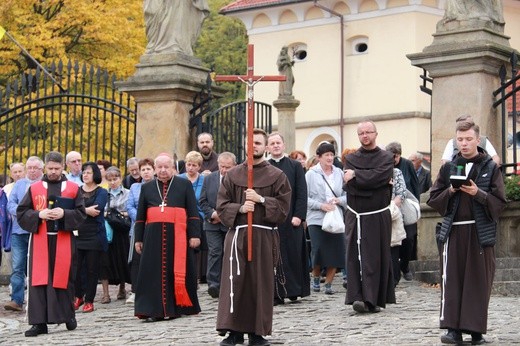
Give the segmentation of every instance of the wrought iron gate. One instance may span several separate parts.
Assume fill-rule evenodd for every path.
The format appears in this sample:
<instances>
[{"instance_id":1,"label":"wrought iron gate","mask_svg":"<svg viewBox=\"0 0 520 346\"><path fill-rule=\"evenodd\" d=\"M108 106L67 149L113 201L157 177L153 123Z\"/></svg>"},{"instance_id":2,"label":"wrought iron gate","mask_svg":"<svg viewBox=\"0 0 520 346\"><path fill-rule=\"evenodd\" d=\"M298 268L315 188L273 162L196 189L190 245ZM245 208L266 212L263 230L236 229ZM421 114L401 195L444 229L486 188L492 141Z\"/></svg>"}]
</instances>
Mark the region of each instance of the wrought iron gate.
<instances>
[{"instance_id":1,"label":"wrought iron gate","mask_svg":"<svg viewBox=\"0 0 520 346\"><path fill-rule=\"evenodd\" d=\"M518 57L516 51L513 51L510 60L510 64L511 70L508 78L508 72L506 66L502 65L499 71L501 85L493 94L494 98L498 98L492 106L496 108L501 105L501 111L502 141L501 146L502 168L502 172L507 175L514 173L518 174L518 157L517 153L520 142L520 133L517 129L518 118L517 101L517 95L520 90L520 74L518 74ZM511 147L512 153L508 157L508 148ZM512 133L509 135L509 130ZM510 171L513 167L513 172Z\"/></svg>"},{"instance_id":2,"label":"wrought iron gate","mask_svg":"<svg viewBox=\"0 0 520 346\"><path fill-rule=\"evenodd\" d=\"M239 163L244 161L246 157L246 145L245 141L247 137L246 130L247 118L246 118L248 103L247 101L239 101L224 106L214 111L208 116L207 121L209 132L213 134L215 145L215 152L231 151L235 154ZM263 129L269 134L272 130L272 106L266 103L260 102L254 102L254 127Z\"/></svg>"},{"instance_id":3,"label":"wrought iron gate","mask_svg":"<svg viewBox=\"0 0 520 346\"><path fill-rule=\"evenodd\" d=\"M0 162L5 179L10 162L24 161L31 155L42 157L49 151L56 150L64 154L72 150L80 152L84 162L105 159L124 170L127 158L134 155L136 119L136 105L130 95L117 91L115 85L116 77L98 68L90 67L77 61L64 64L60 61L48 67L48 71L60 82L65 90L61 90L39 68L23 75L0 88Z\"/></svg>"}]
</instances>

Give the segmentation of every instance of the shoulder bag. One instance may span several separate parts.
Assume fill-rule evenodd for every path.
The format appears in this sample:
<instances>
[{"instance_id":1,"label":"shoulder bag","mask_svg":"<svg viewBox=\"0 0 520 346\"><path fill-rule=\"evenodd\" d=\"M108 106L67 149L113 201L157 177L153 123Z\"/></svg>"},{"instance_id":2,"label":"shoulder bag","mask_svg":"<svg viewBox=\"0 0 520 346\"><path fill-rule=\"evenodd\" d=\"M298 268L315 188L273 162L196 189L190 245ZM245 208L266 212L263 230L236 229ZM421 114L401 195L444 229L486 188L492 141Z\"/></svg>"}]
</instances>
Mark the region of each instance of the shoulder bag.
<instances>
[{"instance_id":1,"label":"shoulder bag","mask_svg":"<svg viewBox=\"0 0 520 346\"><path fill-rule=\"evenodd\" d=\"M406 195L404 199L401 204L401 210L403 217L403 221L405 226L411 225L417 223L421 216L420 206L419 202L415 196L408 190L406 190Z\"/></svg>"},{"instance_id":2,"label":"shoulder bag","mask_svg":"<svg viewBox=\"0 0 520 346\"><path fill-rule=\"evenodd\" d=\"M341 207L336 205L335 210L326 212L322 224L322 230L329 233L338 234L345 232L345 227L343 215ZM323 175L321 175L327 185L330 189L334 196L337 198L337 196L326 179Z\"/></svg>"},{"instance_id":3,"label":"shoulder bag","mask_svg":"<svg viewBox=\"0 0 520 346\"><path fill-rule=\"evenodd\" d=\"M110 191L108 194L108 209L105 218L106 221L111 227L115 232L129 233L131 225L131 221L129 217L125 216L120 212L116 208L110 207Z\"/></svg>"}]
</instances>

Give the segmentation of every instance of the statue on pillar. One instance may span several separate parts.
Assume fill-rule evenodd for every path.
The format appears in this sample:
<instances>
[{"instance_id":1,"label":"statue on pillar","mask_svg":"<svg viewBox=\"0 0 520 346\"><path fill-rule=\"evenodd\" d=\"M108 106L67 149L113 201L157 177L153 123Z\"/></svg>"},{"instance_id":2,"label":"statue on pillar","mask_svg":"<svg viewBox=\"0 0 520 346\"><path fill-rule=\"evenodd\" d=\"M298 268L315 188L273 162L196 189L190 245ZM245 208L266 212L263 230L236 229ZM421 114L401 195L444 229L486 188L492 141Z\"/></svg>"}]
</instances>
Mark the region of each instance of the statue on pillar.
<instances>
[{"instance_id":1,"label":"statue on pillar","mask_svg":"<svg viewBox=\"0 0 520 346\"><path fill-rule=\"evenodd\" d=\"M445 23L451 21L458 21L479 20L491 22L497 25L504 25L503 9L501 0L446 0L446 9L443 21Z\"/></svg>"},{"instance_id":2,"label":"statue on pillar","mask_svg":"<svg viewBox=\"0 0 520 346\"><path fill-rule=\"evenodd\" d=\"M285 98L294 96L293 95L292 89L295 81L292 69L294 62L290 57L288 53L288 47L284 46L281 50L277 62L278 70L280 73L280 75L286 75L286 81L280 82L279 87L279 97Z\"/></svg>"},{"instance_id":3,"label":"statue on pillar","mask_svg":"<svg viewBox=\"0 0 520 346\"><path fill-rule=\"evenodd\" d=\"M193 57L193 46L200 35L200 31L203 21L209 14L209 8L206 0L144 0L144 14L146 33L148 43L146 49L145 54L183 53Z\"/></svg>"}]
</instances>

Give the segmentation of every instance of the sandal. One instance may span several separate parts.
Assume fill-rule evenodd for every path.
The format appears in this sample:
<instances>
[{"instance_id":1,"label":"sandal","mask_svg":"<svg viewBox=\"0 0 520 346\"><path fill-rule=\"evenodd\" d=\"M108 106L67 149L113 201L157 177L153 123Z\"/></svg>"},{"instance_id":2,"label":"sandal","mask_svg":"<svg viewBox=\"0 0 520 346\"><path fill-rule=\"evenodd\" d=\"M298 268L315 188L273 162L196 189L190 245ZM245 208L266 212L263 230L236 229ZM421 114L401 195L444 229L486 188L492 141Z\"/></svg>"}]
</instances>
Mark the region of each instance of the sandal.
<instances>
[{"instance_id":1,"label":"sandal","mask_svg":"<svg viewBox=\"0 0 520 346\"><path fill-rule=\"evenodd\" d=\"M103 296L103 298L101 300L101 304L107 304L111 302L111 300L110 296Z\"/></svg>"}]
</instances>

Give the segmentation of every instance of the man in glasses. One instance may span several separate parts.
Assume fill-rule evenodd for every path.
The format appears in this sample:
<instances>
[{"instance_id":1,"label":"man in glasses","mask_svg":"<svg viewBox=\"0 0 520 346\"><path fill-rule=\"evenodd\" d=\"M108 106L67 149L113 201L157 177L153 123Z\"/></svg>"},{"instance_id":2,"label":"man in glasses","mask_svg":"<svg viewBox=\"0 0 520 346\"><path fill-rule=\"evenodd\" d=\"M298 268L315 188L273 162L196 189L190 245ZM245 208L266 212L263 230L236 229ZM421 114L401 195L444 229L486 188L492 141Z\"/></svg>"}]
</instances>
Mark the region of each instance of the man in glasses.
<instances>
[{"instance_id":1,"label":"man in glasses","mask_svg":"<svg viewBox=\"0 0 520 346\"><path fill-rule=\"evenodd\" d=\"M70 151L66 156L66 165L69 171L66 175L67 180L74 182L80 186L84 185L81 179L82 171L81 173L82 161L82 157L80 153L76 151Z\"/></svg>"},{"instance_id":2,"label":"man in glasses","mask_svg":"<svg viewBox=\"0 0 520 346\"><path fill-rule=\"evenodd\" d=\"M34 183L42 179L44 162L38 156L30 156L26 162L26 177L21 179L16 182L9 197L7 207L9 213L12 219L12 232L10 237L12 266L12 273L10 279L12 289L11 300L4 305L5 310L19 312L23 310L25 283L27 271L27 258L29 239L29 233L18 224L17 219L16 212L18 205L25 195L30 186Z\"/></svg>"}]
</instances>

